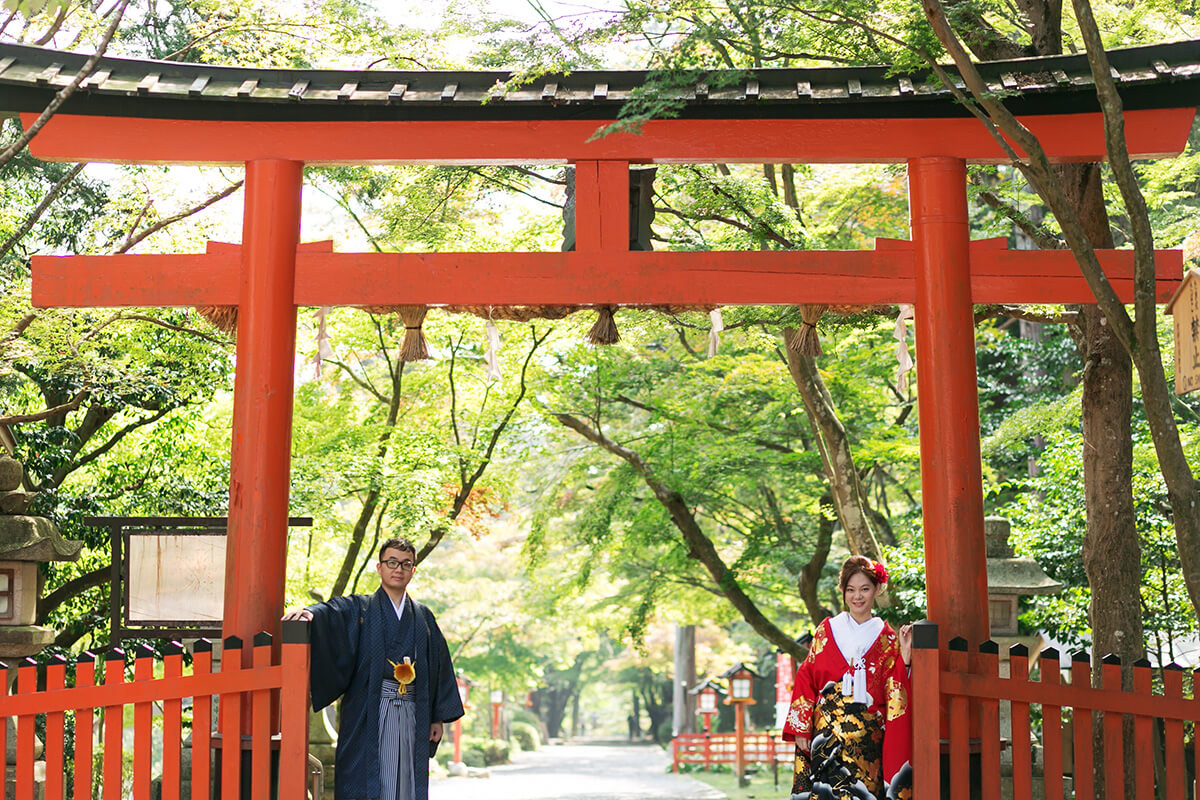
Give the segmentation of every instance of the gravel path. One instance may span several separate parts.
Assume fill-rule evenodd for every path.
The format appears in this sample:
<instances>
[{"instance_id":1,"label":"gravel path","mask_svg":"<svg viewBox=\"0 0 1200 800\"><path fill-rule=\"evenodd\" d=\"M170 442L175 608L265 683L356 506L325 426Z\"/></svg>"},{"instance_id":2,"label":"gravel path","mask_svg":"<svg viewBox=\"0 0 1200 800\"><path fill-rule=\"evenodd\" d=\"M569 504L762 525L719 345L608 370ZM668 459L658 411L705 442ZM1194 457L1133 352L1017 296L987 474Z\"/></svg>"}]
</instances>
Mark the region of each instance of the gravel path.
<instances>
[{"instance_id":1,"label":"gravel path","mask_svg":"<svg viewBox=\"0 0 1200 800\"><path fill-rule=\"evenodd\" d=\"M658 746L594 743L544 746L538 751L517 753L512 764L489 768L490 778L457 777L431 780L428 800L725 800L724 794L690 777L669 773L669 759Z\"/></svg>"}]
</instances>

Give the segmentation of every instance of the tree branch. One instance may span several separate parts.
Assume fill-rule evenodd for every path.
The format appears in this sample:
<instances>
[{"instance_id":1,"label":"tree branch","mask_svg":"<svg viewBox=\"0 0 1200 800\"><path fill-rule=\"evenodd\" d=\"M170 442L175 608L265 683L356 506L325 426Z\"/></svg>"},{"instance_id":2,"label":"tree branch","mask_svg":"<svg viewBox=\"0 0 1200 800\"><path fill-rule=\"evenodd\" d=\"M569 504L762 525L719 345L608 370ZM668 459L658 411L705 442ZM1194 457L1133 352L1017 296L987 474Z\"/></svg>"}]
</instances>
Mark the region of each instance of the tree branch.
<instances>
[{"instance_id":1,"label":"tree branch","mask_svg":"<svg viewBox=\"0 0 1200 800\"><path fill-rule=\"evenodd\" d=\"M682 496L661 481L640 454L619 444L572 415L563 413L550 413L552 417L567 428L575 431L589 441L625 461L638 473L670 515L673 523L683 536L690 557L700 562L724 595L756 632L774 645L798 658L803 658L803 652L793 639L768 619L741 587L734 572L726 565L710 539L704 534Z\"/></svg>"},{"instance_id":2,"label":"tree branch","mask_svg":"<svg viewBox=\"0 0 1200 800\"><path fill-rule=\"evenodd\" d=\"M60 90L32 124L10 145L0 155L0 168L4 167L23 149L68 99L72 96L82 83L95 69L107 48L131 0L119 0L114 17L104 32L95 52L85 63L69 84Z\"/></svg>"},{"instance_id":3,"label":"tree branch","mask_svg":"<svg viewBox=\"0 0 1200 800\"><path fill-rule=\"evenodd\" d=\"M78 409L83 400L87 397L89 390L85 388L81 390L68 402L36 413L20 415L0 416L0 425L13 425L31 422L42 421L52 417L71 412Z\"/></svg>"},{"instance_id":4,"label":"tree branch","mask_svg":"<svg viewBox=\"0 0 1200 800\"><path fill-rule=\"evenodd\" d=\"M173 223L187 218L205 209L235 192L244 185L244 179L234 183L199 203L172 216L165 218L135 234L132 229L123 245L115 252L124 253L143 240Z\"/></svg>"},{"instance_id":5,"label":"tree branch","mask_svg":"<svg viewBox=\"0 0 1200 800\"><path fill-rule=\"evenodd\" d=\"M17 230L0 246L0 259L4 258L32 229L58 196L78 175L86 165L86 163L78 163L71 168L50 190Z\"/></svg>"}]
</instances>

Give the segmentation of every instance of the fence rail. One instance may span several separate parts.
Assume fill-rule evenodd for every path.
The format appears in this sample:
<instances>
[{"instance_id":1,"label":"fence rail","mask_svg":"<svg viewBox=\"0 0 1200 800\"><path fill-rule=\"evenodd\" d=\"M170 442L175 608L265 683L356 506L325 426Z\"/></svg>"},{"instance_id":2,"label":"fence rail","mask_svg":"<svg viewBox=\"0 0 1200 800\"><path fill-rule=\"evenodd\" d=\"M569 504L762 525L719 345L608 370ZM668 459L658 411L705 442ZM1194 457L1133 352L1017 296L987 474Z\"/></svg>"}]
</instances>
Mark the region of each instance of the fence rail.
<instances>
[{"instance_id":1,"label":"fence rail","mask_svg":"<svg viewBox=\"0 0 1200 800\"><path fill-rule=\"evenodd\" d=\"M715 734L681 734L676 736L672 743L673 771L678 773L680 764L702 764L706 767L716 764L736 764L736 733L719 733ZM793 764L795 748L793 743L781 741L776 733L745 733L744 740L745 763L760 763L771 764L773 760L778 763Z\"/></svg>"},{"instance_id":2,"label":"fence rail","mask_svg":"<svg viewBox=\"0 0 1200 800\"><path fill-rule=\"evenodd\" d=\"M15 800L35 799L35 728L44 724L45 800L91 800L97 788L102 800L150 800L157 741L161 755L161 797L165 800L181 800L181 779L190 778L190 800L211 800L215 750L232 741L238 756L220 758L220 800L238 799L243 783L243 760L247 760L250 797L301 800L306 796L309 656L307 622L285 622L277 659L270 634L258 633L247 652L238 636L224 639L219 671L213 671L212 644L202 639L195 646L190 667L185 669L183 648L172 642L160 662L148 647L140 647L133 660L131 680L127 680L126 652L114 647L101 657L85 651L75 662L73 685L67 685L68 662L59 655L42 664L27 658L18 668L15 694L0 685L0 754L6 751L9 717L16 720ZM126 707L132 707L131 785L126 788ZM191 767L186 776L182 759L185 725L191 732ZM278 782L274 787L271 750L278 748ZM7 781L0 781L0 799L9 800ZM155 724L156 706L161 708L161 723ZM190 715L184 714L184 701L190 699ZM38 689L39 675L44 676L44 688Z\"/></svg>"},{"instance_id":3,"label":"fence rail","mask_svg":"<svg viewBox=\"0 0 1200 800\"><path fill-rule=\"evenodd\" d=\"M1033 800L1036 778L1032 742L1039 739L1042 749L1041 787L1036 796L1060 800L1063 796L1091 800L1095 795L1093 742L1103 741L1102 776L1110 797L1125 796L1126 747L1131 748L1134 796L1170 800L1200 799L1200 782L1189 772L1185 753L1187 728L1191 729L1194 764L1200 763L1200 740L1196 736L1200 710L1200 672L1191 675L1191 697L1184 694L1184 670L1174 664L1161 670L1161 693L1155 691L1154 673L1147 661L1141 659L1130 666L1131 688L1122 688L1122 663L1114 656L1106 656L1100 665L1100 686L1092 687L1092 662L1086 653L1073 654L1068 682L1063 681L1058 650L1047 649L1036 656L1039 678L1032 679L1028 649L1018 644L1009 649L1010 677L1000 676L998 646L989 640L970 653L965 640L956 637L940 648L936 624L918 623L914 630L913 669L914 731L940 730L949 740L949 797L972 796L972 753L978 756L976 795L983 800L1001 800L1001 703L1008 703L1011 721L1012 800ZM938 738L916 736L914 744L914 796L920 800L943 797L940 745ZM1035 724L1040 717L1040 734Z\"/></svg>"}]
</instances>

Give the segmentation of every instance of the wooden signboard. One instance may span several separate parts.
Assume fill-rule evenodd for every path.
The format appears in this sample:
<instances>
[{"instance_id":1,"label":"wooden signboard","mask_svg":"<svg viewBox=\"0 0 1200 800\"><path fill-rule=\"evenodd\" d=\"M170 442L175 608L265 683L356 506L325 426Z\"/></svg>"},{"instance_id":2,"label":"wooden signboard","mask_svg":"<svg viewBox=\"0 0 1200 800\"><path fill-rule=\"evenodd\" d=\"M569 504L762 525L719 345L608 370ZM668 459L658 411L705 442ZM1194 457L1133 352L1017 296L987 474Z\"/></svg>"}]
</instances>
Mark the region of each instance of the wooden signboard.
<instances>
[{"instance_id":1,"label":"wooden signboard","mask_svg":"<svg viewBox=\"0 0 1200 800\"><path fill-rule=\"evenodd\" d=\"M1180 286L1166 307L1166 313L1174 317L1175 390L1178 396L1200 388L1200 270L1192 269L1187 272Z\"/></svg>"}]
</instances>

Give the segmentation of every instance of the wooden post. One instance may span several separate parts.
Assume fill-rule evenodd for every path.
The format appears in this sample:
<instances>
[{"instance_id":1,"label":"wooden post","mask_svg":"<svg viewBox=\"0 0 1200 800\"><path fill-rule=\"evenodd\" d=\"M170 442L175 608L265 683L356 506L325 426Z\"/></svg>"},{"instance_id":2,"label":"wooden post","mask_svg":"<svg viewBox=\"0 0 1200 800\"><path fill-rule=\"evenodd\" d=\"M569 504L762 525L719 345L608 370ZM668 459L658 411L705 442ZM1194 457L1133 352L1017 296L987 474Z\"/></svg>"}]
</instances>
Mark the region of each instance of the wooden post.
<instances>
[{"instance_id":1,"label":"wooden post","mask_svg":"<svg viewBox=\"0 0 1200 800\"><path fill-rule=\"evenodd\" d=\"M310 657L309 644L309 623L298 621L283 622L280 662L282 666L281 709L281 735L279 763L279 800L304 800L307 785L309 724L308 678Z\"/></svg>"},{"instance_id":2,"label":"wooden post","mask_svg":"<svg viewBox=\"0 0 1200 800\"><path fill-rule=\"evenodd\" d=\"M738 786L744 786L745 776L745 702L736 702L735 725L735 771Z\"/></svg>"},{"instance_id":3,"label":"wooden post","mask_svg":"<svg viewBox=\"0 0 1200 800\"><path fill-rule=\"evenodd\" d=\"M938 736L922 735L927 732L938 730L940 726L939 647L937 625L923 621L915 624L913 629L912 670L912 688L913 730L919 734L913 737L913 752L914 798L937 798L941 796L941 774L940 741Z\"/></svg>"},{"instance_id":4,"label":"wooden post","mask_svg":"<svg viewBox=\"0 0 1200 800\"><path fill-rule=\"evenodd\" d=\"M965 160L946 157L922 157L908 161L911 224L916 254L916 299L915 310L924 541L928 617L951 636L965 637L972 652L988 637L987 584L973 308L971 291Z\"/></svg>"},{"instance_id":5,"label":"wooden post","mask_svg":"<svg viewBox=\"0 0 1200 800\"><path fill-rule=\"evenodd\" d=\"M268 160L247 162L234 402L223 633L249 643L259 631L278 631L283 608L286 558L296 312L293 303L296 250L299 238L302 166L301 162Z\"/></svg>"}]
</instances>

